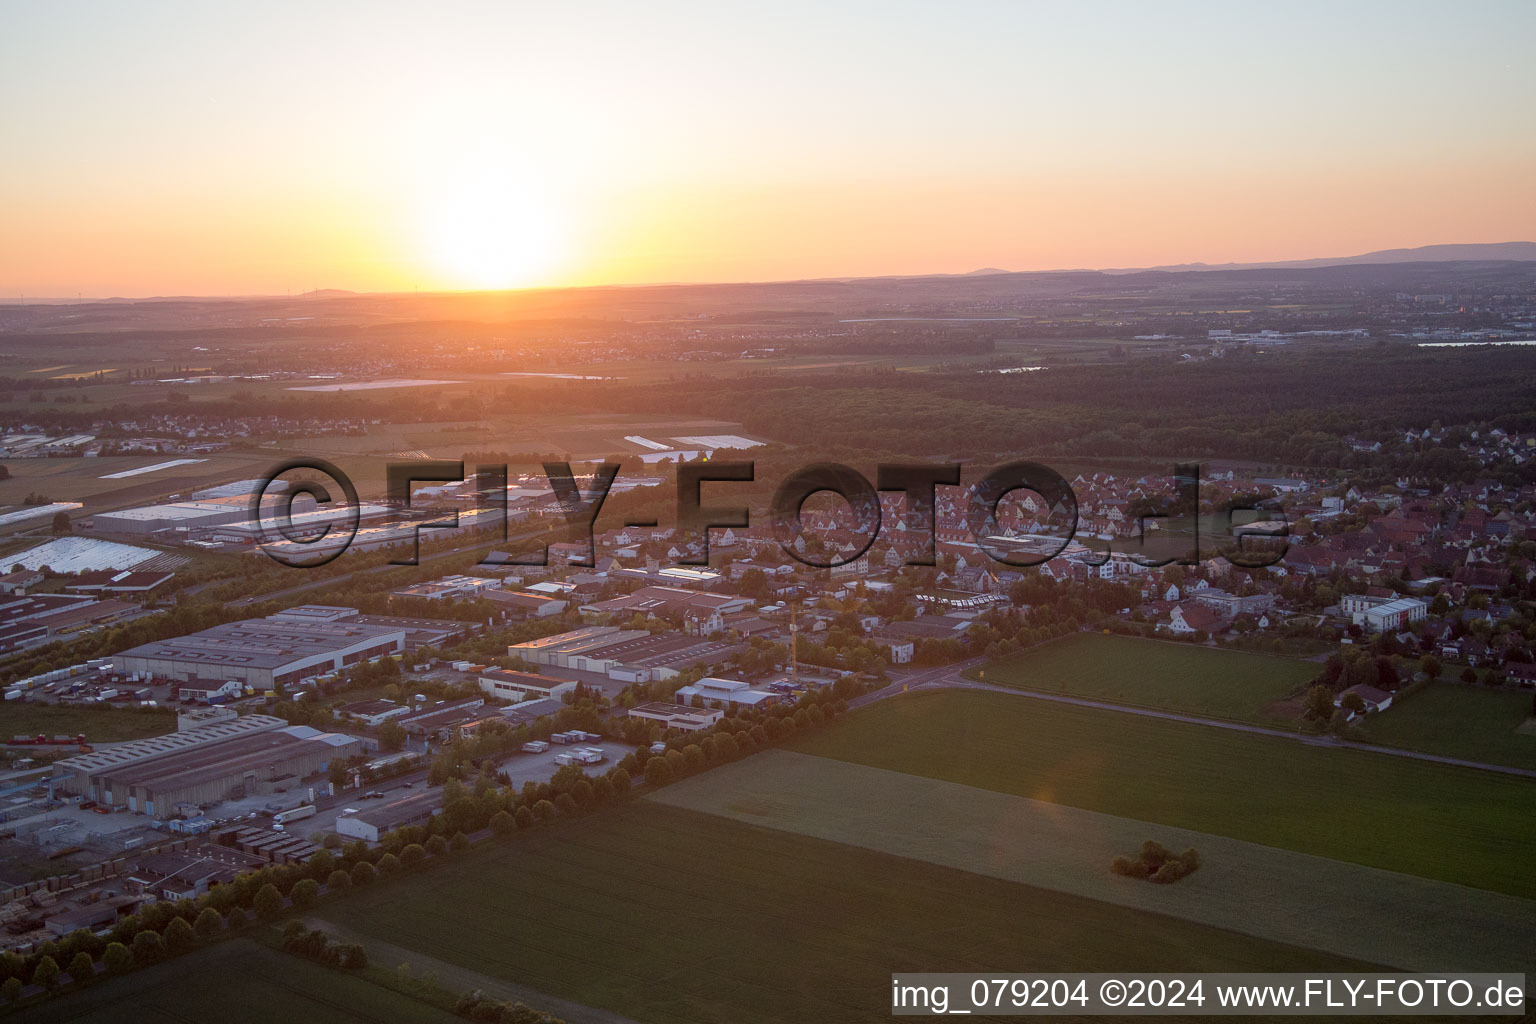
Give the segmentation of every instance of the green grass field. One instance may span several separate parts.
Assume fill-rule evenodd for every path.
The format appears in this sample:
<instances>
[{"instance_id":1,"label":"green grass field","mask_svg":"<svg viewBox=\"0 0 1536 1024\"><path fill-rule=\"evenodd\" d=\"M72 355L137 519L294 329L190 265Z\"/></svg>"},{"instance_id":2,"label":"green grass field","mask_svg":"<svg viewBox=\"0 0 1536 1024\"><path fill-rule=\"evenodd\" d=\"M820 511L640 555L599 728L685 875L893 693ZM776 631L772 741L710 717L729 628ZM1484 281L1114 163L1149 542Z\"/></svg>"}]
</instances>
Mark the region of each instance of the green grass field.
<instances>
[{"instance_id":1,"label":"green grass field","mask_svg":"<svg viewBox=\"0 0 1536 1024\"><path fill-rule=\"evenodd\" d=\"M57 705L29 702L8 702L0 715L0 739L8 740L15 735L84 735L88 742L114 742L158 735L176 730L176 713L169 709L124 708L110 705L99 707Z\"/></svg>"},{"instance_id":2,"label":"green grass field","mask_svg":"<svg viewBox=\"0 0 1536 1024\"><path fill-rule=\"evenodd\" d=\"M1317 675L1320 666L1312 662L1129 637L1094 634L1076 634L988 664L974 674L989 683L1211 717L1268 724L1276 721L1263 715L1265 708L1295 691Z\"/></svg>"},{"instance_id":3,"label":"green grass field","mask_svg":"<svg viewBox=\"0 0 1536 1024\"><path fill-rule=\"evenodd\" d=\"M651 801L1115 904L1406 970L1442 970L1453 964L1522 972L1536 970L1536 902L1399 873L940 780L780 749L716 769L649 795ZM1197 849L1202 864L1197 873L1170 887L1115 877L1109 865L1150 838L1174 850Z\"/></svg>"},{"instance_id":4,"label":"green grass field","mask_svg":"<svg viewBox=\"0 0 1536 1024\"><path fill-rule=\"evenodd\" d=\"M416 949L488 975L647 1022L881 1021L887 1019L891 971L1025 970L1347 970L1337 958L1150 913L639 800L628 806L485 848L406 882L355 893L316 912L352 934Z\"/></svg>"},{"instance_id":5,"label":"green grass field","mask_svg":"<svg viewBox=\"0 0 1536 1024\"><path fill-rule=\"evenodd\" d=\"M1384 712L1366 717L1363 727L1369 740L1378 744L1484 762L1536 769L1536 729L1518 730L1531 720L1532 698L1531 692L1488 690L1443 682L1407 696Z\"/></svg>"},{"instance_id":6,"label":"green grass field","mask_svg":"<svg viewBox=\"0 0 1536 1024\"><path fill-rule=\"evenodd\" d=\"M453 1014L371 983L354 974L336 971L244 939L221 942L208 950L93 985L14 1013L11 1019L28 1024L116 1024L127 1021L194 1022L217 1021L221 1024L267 1024L274 1021L336 1022L390 1022L394 1024L449 1024L460 1019Z\"/></svg>"},{"instance_id":7,"label":"green grass field","mask_svg":"<svg viewBox=\"0 0 1536 1024\"><path fill-rule=\"evenodd\" d=\"M1385 755L1022 698L996 692L955 691L902 696L862 710L831 729L793 741L794 750L1322 856L1525 897L1536 897L1536 876L1529 871L1530 851L1536 847L1536 788L1530 780Z\"/></svg>"}]
</instances>

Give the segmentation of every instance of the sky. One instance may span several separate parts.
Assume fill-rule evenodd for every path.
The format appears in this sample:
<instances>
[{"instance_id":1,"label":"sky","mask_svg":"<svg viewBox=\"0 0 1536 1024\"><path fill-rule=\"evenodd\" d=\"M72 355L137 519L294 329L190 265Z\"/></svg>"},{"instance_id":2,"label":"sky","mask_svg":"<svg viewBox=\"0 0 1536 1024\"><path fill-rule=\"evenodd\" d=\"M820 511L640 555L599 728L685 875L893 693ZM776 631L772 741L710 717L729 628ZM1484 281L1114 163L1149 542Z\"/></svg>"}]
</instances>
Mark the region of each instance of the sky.
<instances>
[{"instance_id":1,"label":"sky","mask_svg":"<svg viewBox=\"0 0 1536 1024\"><path fill-rule=\"evenodd\" d=\"M321 3L206 4L0 0L0 297L279 294L322 288L386 291L742 280L1258 261L1340 255L1436 243L1536 239L1536 2L1305 2L813 2Z\"/></svg>"}]
</instances>

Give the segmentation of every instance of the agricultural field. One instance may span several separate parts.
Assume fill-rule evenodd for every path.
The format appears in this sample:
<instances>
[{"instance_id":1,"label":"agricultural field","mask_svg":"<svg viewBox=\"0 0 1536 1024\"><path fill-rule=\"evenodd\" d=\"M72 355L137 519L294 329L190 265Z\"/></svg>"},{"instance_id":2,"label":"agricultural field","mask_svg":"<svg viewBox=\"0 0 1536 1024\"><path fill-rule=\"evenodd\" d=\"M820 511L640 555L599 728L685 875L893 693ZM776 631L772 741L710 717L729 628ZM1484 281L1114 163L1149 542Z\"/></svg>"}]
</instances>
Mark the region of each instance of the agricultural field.
<instances>
[{"instance_id":1,"label":"agricultural field","mask_svg":"<svg viewBox=\"0 0 1536 1024\"><path fill-rule=\"evenodd\" d=\"M1403 697L1384 712L1366 717L1362 726L1369 741L1382 745L1489 763L1536 769L1536 719L1532 719L1533 695L1530 691L1490 690L1442 682Z\"/></svg>"},{"instance_id":2,"label":"agricultural field","mask_svg":"<svg viewBox=\"0 0 1536 1024\"><path fill-rule=\"evenodd\" d=\"M910 694L880 702L817 734L798 738L789 747L798 751L1106 813L1534 899L1536 879L1529 870L1530 850L1536 847L1536 789L1531 780L1352 749L978 691Z\"/></svg>"},{"instance_id":3,"label":"agricultural field","mask_svg":"<svg viewBox=\"0 0 1536 1024\"><path fill-rule=\"evenodd\" d=\"M314 912L367 946L370 937L649 1024L681 1022L879 1021L889 1019L888 990L891 971L995 970L1000 962L1041 970L1347 970L1359 963L1147 912L641 800L627 806L480 849L412 880L350 895Z\"/></svg>"},{"instance_id":4,"label":"agricultural field","mask_svg":"<svg viewBox=\"0 0 1536 1024\"><path fill-rule=\"evenodd\" d=\"M1080 633L992 662L973 673L975 677L992 684L1067 695L1207 717L1276 725L1277 719L1266 715L1265 709L1305 686L1321 669L1315 662L1131 637Z\"/></svg>"},{"instance_id":5,"label":"agricultural field","mask_svg":"<svg viewBox=\"0 0 1536 1024\"><path fill-rule=\"evenodd\" d=\"M19 504L28 493L38 492L56 501L80 501L86 507L73 514L77 517L141 501L153 501L171 493L185 493L206 488L225 480L260 477L272 459L255 453L219 453L198 457L200 462L167 467L143 474L109 479L113 475L171 462L179 457L170 455L143 455L84 458L40 458L7 460L12 479L0 483L0 501Z\"/></svg>"},{"instance_id":6,"label":"agricultural field","mask_svg":"<svg viewBox=\"0 0 1536 1024\"><path fill-rule=\"evenodd\" d=\"M268 1024L273 1021L352 1022L390 1022L394 1024L450 1024L461 1019L451 1013L379 986L356 975L333 970L244 939L232 939L198 953L108 980L13 1013L10 1018L22 1024L116 1024L123 1021L218 1021L222 1024Z\"/></svg>"},{"instance_id":7,"label":"agricultural field","mask_svg":"<svg viewBox=\"0 0 1536 1024\"><path fill-rule=\"evenodd\" d=\"M723 420L663 417L641 414L570 413L557 416L513 417L457 422L382 424L367 434L286 439L281 444L281 450L330 457L367 454L386 456L409 452L414 457L458 459L467 451L554 454L586 459L641 453L642 447L624 441L625 435L642 435L668 445L675 436L741 433L741 424ZM536 464L525 468L536 471Z\"/></svg>"},{"instance_id":8,"label":"agricultural field","mask_svg":"<svg viewBox=\"0 0 1536 1024\"><path fill-rule=\"evenodd\" d=\"M773 750L658 791L649 800L1071 894L1402 969L1437 970L1452 964L1517 971L1536 970L1536 902L1217 836L786 750ZM1198 854L1200 869L1173 885L1152 885L1115 875L1109 867L1116 857L1134 853L1149 838L1176 852L1193 848ZM1411 919L1400 912L1409 905L1417 910Z\"/></svg>"},{"instance_id":9,"label":"agricultural field","mask_svg":"<svg viewBox=\"0 0 1536 1024\"><path fill-rule=\"evenodd\" d=\"M5 704L0 714L4 724L0 726L0 742L16 735L85 735L89 743L126 741L176 731L176 714L173 710L158 708L128 708L111 705L81 706L12 701Z\"/></svg>"}]
</instances>

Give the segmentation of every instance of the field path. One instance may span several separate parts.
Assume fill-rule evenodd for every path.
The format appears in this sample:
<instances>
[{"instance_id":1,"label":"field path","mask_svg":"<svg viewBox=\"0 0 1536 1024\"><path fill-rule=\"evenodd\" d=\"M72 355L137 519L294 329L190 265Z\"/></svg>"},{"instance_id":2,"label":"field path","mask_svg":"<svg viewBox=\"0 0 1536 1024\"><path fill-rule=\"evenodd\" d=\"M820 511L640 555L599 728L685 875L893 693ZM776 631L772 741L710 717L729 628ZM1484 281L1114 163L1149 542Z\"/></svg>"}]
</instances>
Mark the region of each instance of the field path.
<instances>
[{"instance_id":1,"label":"field path","mask_svg":"<svg viewBox=\"0 0 1536 1024\"><path fill-rule=\"evenodd\" d=\"M342 941L356 942L365 946L371 963L395 966L403 963L410 964L413 976L419 978L430 970L447 989L459 992L478 990L499 999L515 1001L552 1014L571 1024L638 1024L630 1019L614 1013L556 997L531 988L491 977L420 951L385 941L371 934L357 933L327 920L302 918L307 927L320 930Z\"/></svg>"},{"instance_id":2,"label":"field path","mask_svg":"<svg viewBox=\"0 0 1536 1024\"><path fill-rule=\"evenodd\" d=\"M787 750L770 750L649 795L656 802L1206 924L1274 941L1409 970L1534 970L1536 964L1536 901L1214 835ZM1199 871L1174 885L1162 886L1116 876L1108 868L1115 855L1132 855L1150 838L1172 849L1197 848L1203 863Z\"/></svg>"},{"instance_id":3,"label":"field path","mask_svg":"<svg viewBox=\"0 0 1536 1024\"><path fill-rule=\"evenodd\" d=\"M979 690L1176 722L1199 725L1290 740L1320 747L1358 750L1453 766L1536 779L1536 770L1469 760L1292 731L1055 693L1050 693L970 680L959 674L964 669L983 662L979 658L965 663L906 676L882 689L849 702L851 709L905 693L957 689Z\"/></svg>"}]
</instances>

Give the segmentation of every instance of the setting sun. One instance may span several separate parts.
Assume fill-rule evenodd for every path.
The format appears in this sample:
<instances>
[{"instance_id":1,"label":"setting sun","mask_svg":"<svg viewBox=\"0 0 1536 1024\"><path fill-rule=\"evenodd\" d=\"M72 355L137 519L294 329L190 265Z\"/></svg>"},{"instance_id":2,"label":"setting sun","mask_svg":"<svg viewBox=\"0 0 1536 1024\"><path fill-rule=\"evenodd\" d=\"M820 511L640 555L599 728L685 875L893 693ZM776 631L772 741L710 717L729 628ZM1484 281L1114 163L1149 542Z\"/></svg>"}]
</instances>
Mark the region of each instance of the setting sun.
<instances>
[{"instance_id":1,"label":"setting sun","mask_svg":"<svg viewBox=\"0 0 1536 1024\"><path fill-rule=\"evenodd\" d=\"M424 253L430 272L451 288L498 289L544 284L567 255L567 226L551 193L505 165L478 166L470 164L441 184L440 190L423 205Z\"/></svg>"}]
</instances>

